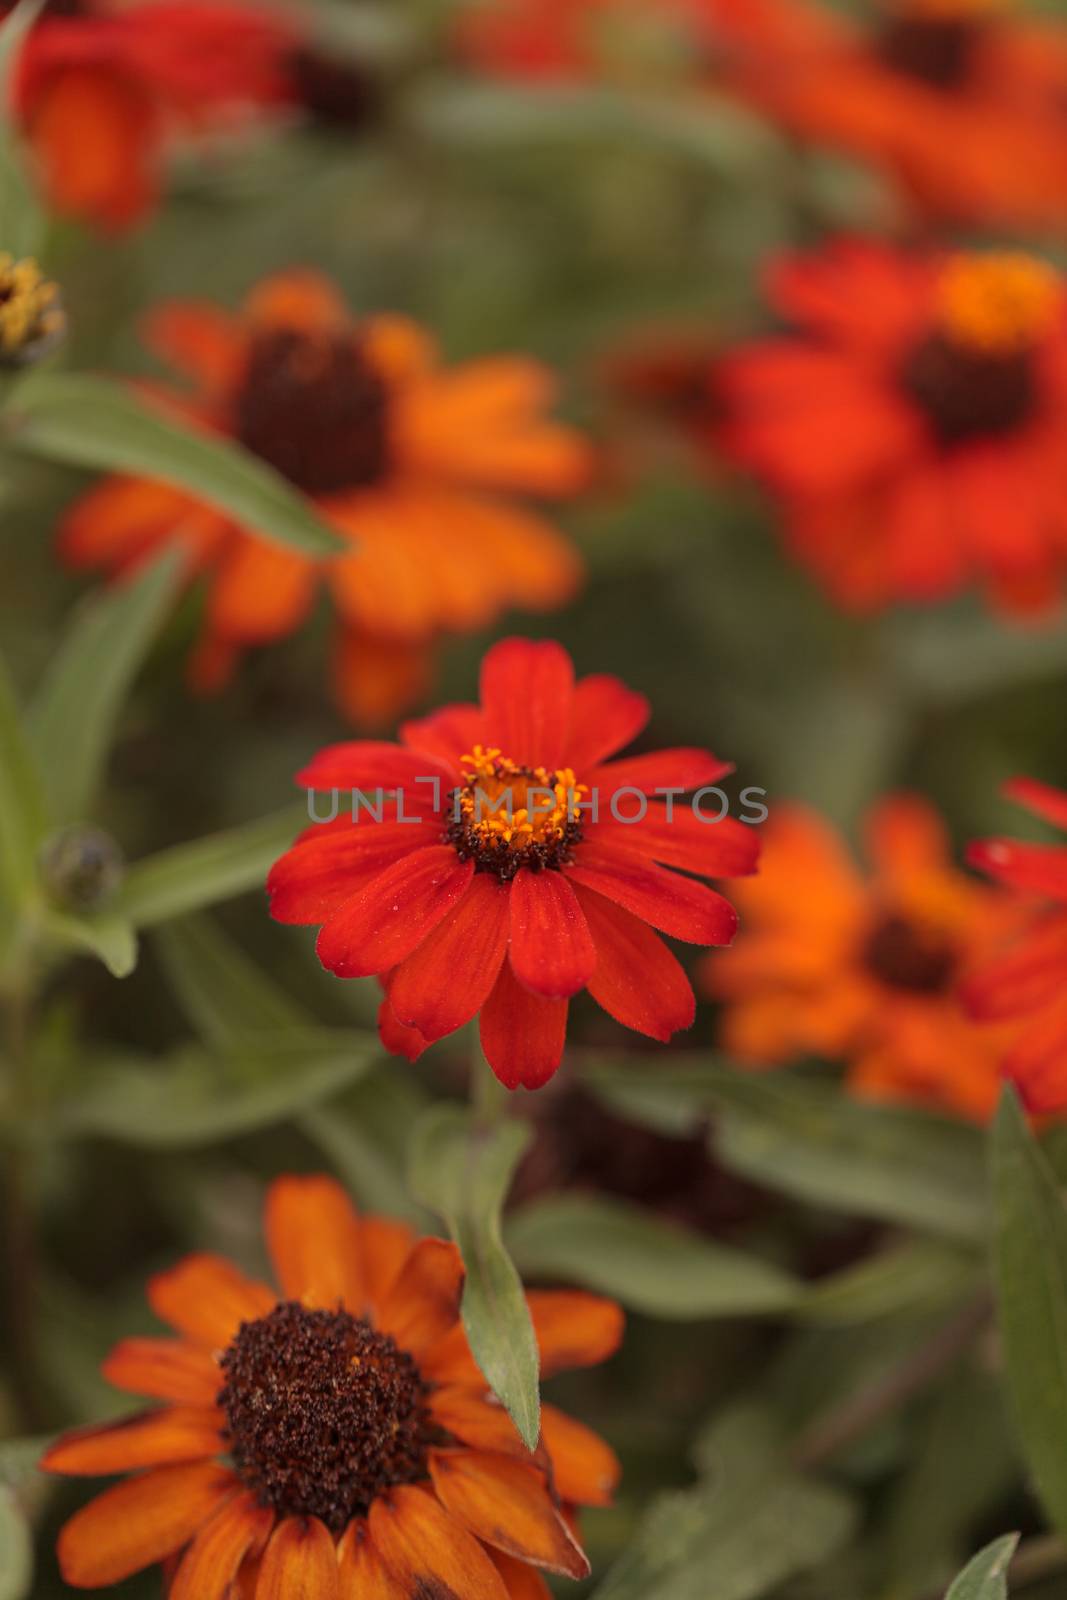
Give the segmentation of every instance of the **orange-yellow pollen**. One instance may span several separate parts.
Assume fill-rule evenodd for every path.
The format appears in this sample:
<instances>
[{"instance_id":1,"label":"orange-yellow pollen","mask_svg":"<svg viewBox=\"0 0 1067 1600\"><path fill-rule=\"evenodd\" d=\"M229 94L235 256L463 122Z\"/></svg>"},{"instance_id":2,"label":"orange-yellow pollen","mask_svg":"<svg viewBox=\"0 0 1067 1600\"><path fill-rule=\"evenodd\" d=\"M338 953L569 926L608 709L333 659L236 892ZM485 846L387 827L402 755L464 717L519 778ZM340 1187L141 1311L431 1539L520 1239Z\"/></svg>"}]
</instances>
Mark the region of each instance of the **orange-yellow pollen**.
<instances>
[{"instance_id":1,"label":"orange-yellow pollen","mask_svg":"<svg viewBox=\"0 0 1067 1600\"><path fill-rule=\"evenodd\" d=\"M1063 283L1058 273L1049 265L1021 252L999 252L983 255L961 254L950 259L943 269L937 288L937 320L942 331L952 344L987 356L1008 356L1031 349L1051 330L1063 306Z\"/></svg>"},{"instance_id":2,"label":"orange-yellow pollen","mask_svg":"<svg viewBox=\"0 0 1067 1600\"><path fill-rule=\"evenodd\" d=\"M533 845L548 846L563 843L569 827L579 822L581 799L588 794L588 787L578 784L574 772L568 768L553 772L543 767L522 767L503 755L499 749L476 745L460 762L464 784L459 793L459 817L472 839L497 848L504 844L513 852L524 853Z\"/></svg>"}]
</instances>

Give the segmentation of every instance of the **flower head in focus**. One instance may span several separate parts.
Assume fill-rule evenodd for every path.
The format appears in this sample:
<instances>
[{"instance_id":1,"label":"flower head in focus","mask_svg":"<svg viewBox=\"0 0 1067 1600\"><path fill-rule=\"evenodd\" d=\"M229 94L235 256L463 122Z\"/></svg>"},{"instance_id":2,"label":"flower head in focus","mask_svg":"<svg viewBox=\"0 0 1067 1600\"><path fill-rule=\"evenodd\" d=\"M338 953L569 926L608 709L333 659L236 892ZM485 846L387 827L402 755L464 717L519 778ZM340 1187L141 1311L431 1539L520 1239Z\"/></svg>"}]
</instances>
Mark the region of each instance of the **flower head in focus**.
<instances>
[{"instance_id":1,"label":"flower head in focus","mask_svg":"<svg viewBox=\"0 0 1067 1600\"><path fill-rule=\"evenodd\" d=\"M968 854L970 862L1015 893L1025 918L1022 927L1003 953L975 970L966 983L965 995L975 1016L990 1024L1012 1023L1021 1035L1004 1057L1005 1074L1016 1083L1028 1108L1035 1113L1062 1113L1067 1107L1067 846L1026 843L1006 838L991 838L971 844ZM1007 796L1059 829L1067 829L1067 793L1030 779L1016 779L1006 787Z\"/></svg>"},{"instance_id":2,"label":"flower head in focus","mask_svg":"<svg viewBox=\"0 0 1067 1600\"><path fill-rule=\"evenodd\" d=\"M919 212L962 221L1025 225L1058 223L1067 168L1067 39L1052 18L1025 17L1025 5L1006 0L866 0L867 16L849 17L817 0L710 0L704 11L709 47L718 55L722 79L795 137L857 156L892 176Z\"/></svg>"},{"instance_id":3,"label":"flower head in focus","mask_svg":"<svg viewBox=\"0 0 1067 1600\"><path fill-rule=\"evenodd\" d=\"M61 531L61 552L73 564L122 572L167 544L185 549L190 573L207 578L208 599L201 643L191 668L195 685L206 691L225 684L243 650L289 635L307 619L321 585L329 590L337 616L332 675L340 705L357 721L374 725L387 722L423 692L435 639L488 626L506 608L553 609L571 598L581 578L577 555L548 520L517 497L555 498L575 494L590 476L590 451L577 434L547 417L553 382L540 363L518 356L490 357L443 369L430 337L406 318L382 315L356 322L329 281L310 271L294 271L263 280L237 315L205 303L172 303L160 308L148 325L148 343L192 379L195 391L181 402L198 422L236 439L315 501L323 516L353 547L325 563L280 546L171 488L128 477L110 477L72 506Z\"/></svg>"},{"instance_id":4,"label":"flower head in focus","mask_svg":"<svg viewBox=\"0 0 1067 1600\"><path fill-rule=\"evenodd\" d=\"M149 1303L173 1336L124 1339L108 1358L104 1373L117 1388L163 1403L131 1420L78 1430L51 1445L42 1464L51 1472L80 1476L134 1473L77 1512L59 1535L59 1561L66 1582L77 1588L105 1588L159 1561L167 1564L169 1600L277 1600L296 1593L314 1600L455 1595L458 1600L549 1600L541 1569L579 1578L590 1570L575 1531L575 1507L608 1504L619 1473L614 1454L595 1434L551 1405L543 1407L540 1445L529 1452L473 1362L458 1312L463 1267L455 1247L384 1218L358 1218L343 1191L330 1178L285 1176L270 1187L264 1224L277 1287L249 1279L220 1256L196 1255L150 1281ZM545 1375L606 1360L620 1342L623 1318L615 1304L583 1293L538 1291L527 1296Z\"/></svg>"},{"instance_id":5,"label":"flower head in focus","mask_svg":"<svg viewBox=\"0 0 1067 1600\"><path fill-rule=\"evenodd\" d=\"M646 699L604 674L575 681L571 659L559 645L509 638L492 647L482 663L480 704L453 705L401 728L401 744L354 742L323 750L297 778L310 791L338 791L341 806L335 820L312 826L270 872L271 913L283 923L322 924L316 949L324 967L341 977L378 975L387 991L379 1022L386 1047L411 1057L479 1015L482 1046L493 1071L509 1088L542 1086L559 1067L571 998L584 988L617 1022L662 1042L694 1021L694 996L685 972L658 933L702 945L728 945L738 922L730 904L696 877L729 877L755 870L759 842L753 826L723 815L718 801L688 804L681 796L713 786L732 768L701 749L677 749L609 760L642 730L650 714ZM397 796L376 812L351 807L351 796L380 790Z\"/></svg>"},{"instance_id":6,"label":"flower head in focus","mask_svg":"<svg viewBox=\"0 0 1067 1600\"><path fill-rule=\"evenodd\" d=\"M766 483L782 507L785 537L794 556L849 610L868 611L897 602L934 602L978 582L997 609L1023 617L1051 609L1062 596L1067 565L1067 480L1061 467L1067 446L1067 303L1060 274L1042 261L1020 253L931 254L902 252L874 242L842 241L822 251L779 259L770 274L770 298L795 331L739 347L720 364L717 385L729 418L721 434L729 456Z\"/></svg>"},{"instance_id":7,"label":"flower head in focus","mask_svg":"<svg viewBox=\"0 0 1067 1600\"><path fill-rule=\"evenodd\" d=\"M777 806L766 826L762 875L738 892L747 932L740 946L706 968L707 989L725 1003L720 1035L722 1046L746 1066L770 1066L810 1055L847 1062L849 1085L860 1094L919 1103L984 1120L996 1106L1003 1030L996 1038L969 1018L958 992L959 981L971 964L993 948L1012 916L1004 896L971 879L953 865L943 827L930 804L917 796L901 795L885 799L871 811L865 827L870 873L860 870L837 832L817 814L799 806Z\"/></svg>"}]
</instances>

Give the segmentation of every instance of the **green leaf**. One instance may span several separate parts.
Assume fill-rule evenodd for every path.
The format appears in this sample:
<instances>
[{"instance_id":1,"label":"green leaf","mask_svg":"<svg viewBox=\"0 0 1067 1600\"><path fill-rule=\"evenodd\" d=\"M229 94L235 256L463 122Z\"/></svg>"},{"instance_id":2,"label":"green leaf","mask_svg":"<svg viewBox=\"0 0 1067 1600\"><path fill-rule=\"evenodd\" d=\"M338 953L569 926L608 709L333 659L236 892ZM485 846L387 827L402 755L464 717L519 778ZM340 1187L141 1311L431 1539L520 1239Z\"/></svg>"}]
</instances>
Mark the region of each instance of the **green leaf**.
<instances>
[{"instance_id":1,"label":"green leaf","mask_svg":"<svg viewBox=\"0 0 1067 1600\"><path fill-rule=\"evenodd\" d=\"M922 1315L948 1305L960 1304L978 1291L986 1271L984 1255L939 1239L915 1238L898 1243L810 1287L797 1312L811 1322L846 1326L862 1324L903 1313Z\"/></svg>"},{"instance_id":2,"label":"green leaf","mask_svg":"<svg viewBox=\"0 0 1067 1600\"><path fill-rule=\"evenodd\" d=\"M1008 1592L1006 1574L1019 1541L1019 1534L1011 1534L998 1539L976 1555L951 1586L945 1600L1007 1600Z\"/></svg>"},{"instance_id":3,"label":"green leaf","mask_svg":"<svg viewBox=\"0 0 1067 1600\"><path fill-rule=\"evenodd\" d=\"M516 1121L503 1121L488 1129L479 1126L471 1113L452 1106L435 1106L422 1117L412 1136L409 1177L414 1194L446 1220L467 1271L461 1311L471 1350L490 1386L506 1408L528 1448L535 1449L540 1433L539 1354L522 1282L501 1240L501 1209L515 1169L530 1141L531 1129Z\"/></svg>"},{"instance_id":4,"label":"green leaf","mask_svg":"<svg viewBox=\"0 0 1067 1600\"><path fill-rule=\"evenodd\" d=\"M0 24L0 115L5 123L9 122L12 114L13 81L19 57L25 38L44 6L46 0L19 0Z\"/></svg>"},{"instance_id":5,"label":"green leaf","mask_svg":"<svg viewBox=\"0 0 1067 1600\"><path fill-rule=\"evenodd\" d=\"M92 1063L86 1070L84 1091L67 1099L60 1109L60 1130L71 1136L102 1136L145 1149L198 1147L275 1125L307 1107L329 1099L360 1078L382 1054L376 1036L314 1028L269 1038L261 1035L235 1040L227 1049L214 1052L183 1049L164 1063L125 1059Z\"/></svg>"},{"instance_id":6,"label":"green leaf","mask_svg":"<svg viewBox=\"0 0 1067 1600\"><path fill-rule=\"evenodd\" d=\"M182 566L178 551L170 551L131 582L92 597L65 633L28 711L28 732L44 784L51 823L58 825L85 820L92 812L122 704L180 585Z\"/></svg>"},{"instance_id":7,"label":"green leaf","mask_svg":"<svg viewBox=\"0 0 1067 1600\"><path fill-rule=\"evenodd\" d=\"M721 1600L757 1600L791 1578L821 1564L843 1545L856 1522L855 1506L844 1493L790 1469L786 1445L766 1415L744 1404L719 1420L700 1446L703 1480L693 1488L660 1496L640 1523L635 1539L595 1593L595 1600Z\"/></svg>"},{"instance_id":8,"label":"green leaf","mask_svg":"<svg viewBox=\"0 0 1067 1600\"><path fill-rule=\"evenodd\" d=\"M33 1549L29 1527L12 1492L5 1487L0 1487L0 1600L24 1600L30 1593L33 1580Z\"/></svg>"},{"instance_id":9,"label":"green leaf","mask_svg":"<svg viewBox=\"0 0 1067 1600\"><path fill-rule=\"evenodd\" d=\"M401 1076L398 1064L393 1059L374 1069L336 1104L305 1109L298 1118L301 1131L321 1152L366 1210L407 1219L423 1233L434 1231L432 1214L412 1199L404 1180L406 1149L402 1147L404 1131L413 1127L428 1104L428 1098L415 1084Z\"/></svg>"},{"instance_id":10,"label":"green leaf","mask_svg":"<svg viewBox=\"0 0 1067 1600\"><path fill-rule=\"evenodd\" d=\"M6 888L11 900L26 899L35 880L37 852L45 829L43 797L31 750L22 725L19 709L4 662L0 658L0 887Z\"/></svg>"},{"instance_id":11,"label":"green leaf","mask_svg":"<svg viewBox=\"0 0 1067 1600\"><path fill-rule=\"evenodd\" d=\"M288 847L307 818L305 805L299 804L253 822L168 849L133 864L109 909L126 917L138 928L153 926L263 886L271 866Z\"/></svg>"},{"instance_id":12,"label":"green leaf","mask_svg":"<svg viewBox=\"0 0 1067 1600\"><path fill-rule=\"evenodd\" d=\"M1029 1130L1013 1089L1005 1091L993 1134L993 1182L995 1201L994 1256L1006 1372L1023 1449L1045 1507L1061 1534L1067 1531L1067 1455L1062 1444L1067 1435L1067 1213L1053 1174Z\"/></svg>"},{"instance_id":13,"label":"green leaf","mask_svg":"<svg viewBox=\"0 0 1067 1600\"><path fill-rule=\"evenodd\" d=\"M314 1021L246 957L243 951L206 917L190 915L159 928L154 941L168 978L187 1017L206 1041L222 1044L243 1033L269 1032L309 1026Z\"/></svg>"},{"instance_id":14,"label":"green leaf","mask_svg":"<svg viewBox=\"0 0 1067 1600\"><path fill-rule=\"evenodd\" d=\"M46 374L39 371L20 384L14 402L14 424L7 439L11 446L27 453L81 467L143 475L179 488L213 505L255 533L312 556L327 557L337 553L341 542L317 516L311 502L294 491L280 474L238 445L191 428L176 415L149 406L131 389L110 380L82 374Z\"/></svg>"},{"instance_id":15,"label":"green leaf","mask_svg":"<svg viewBox=\"0 0 1067 1600\"><path fill-rule=\"evenodd\" d=\"M803 1293L802 1286L779 1268L658 1218L633 1205L604 1197L566 1195L535 1201L509 1217L505 1237L520 1268L525 1274L559 1276L618 1299L630 1307L655 1317L677 1320L780 1312L794 1308Z\"/></svg>"},{"instance_id":16,"label":"green leaf","mask_svg":"<svg viewBox=\"0 0 1067 1600\"><path fill-rule=\"evenodd\" d=\"M130 975L136 967L138 950L137 933L128 919L109 912L83 916L73 913L47 910L42 917L42 924L47 934L62 947L96 956L115 977L121 979Z\"/></svg>"}]
</instances>

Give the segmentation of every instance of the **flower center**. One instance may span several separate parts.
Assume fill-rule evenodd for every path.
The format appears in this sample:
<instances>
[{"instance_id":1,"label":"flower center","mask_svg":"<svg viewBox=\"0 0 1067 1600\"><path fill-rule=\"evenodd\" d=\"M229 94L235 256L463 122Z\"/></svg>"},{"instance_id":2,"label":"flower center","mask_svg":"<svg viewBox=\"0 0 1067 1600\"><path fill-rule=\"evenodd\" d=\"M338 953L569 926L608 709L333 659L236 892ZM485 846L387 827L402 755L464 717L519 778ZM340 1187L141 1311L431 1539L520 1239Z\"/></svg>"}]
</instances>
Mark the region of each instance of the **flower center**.
<instances>
[{"instance_id":1,"label":"flower center","mask_svg":"<svg viewBox=\"0 0 1067 1600\"><path fill-rule=\"evenodd\" d=\"M64 332L65 320L57 285L45 279L36 261L30 257L17 261L6 251L0 254L0 364L18 364L42 354Z\"/></svg>"},{"instance_id":2,"label":"flower center","mask_svg":"<svg viewBox=\"0 0 1067 1600\"><path fill-rule=\"evenodd\" d=\"M990 15L1003 7L1004 0L899 0L881 32L878 48L880 59L890 69L939 89L950 90L963 86L969 77L976 46L980 41L985 23Z\"/></svg>"},{"instance_id":3,"label":"flower center","mask_svg":"<svg viewBox=\"0 0 1067 1600\"><path fill-rule=\"evenodd\" d=\"M217 1401L226 1413L228 1441L236 1472L261 1503L281 1515L317 1516L336 1534L390 1485L413 1482L424 1476L427 1423L422 1380L415 1362L388 1337L345 1311L310 1310L287 1301L255 1321L243 1323L220 1361L226 1379Z\"/></svg>"},{"instance_id":4,"label":"flower center","mask_svg":"<svg viewBox=\"0 0 1067 1600\"><path fill-rule=\"evenodd\" d=\"M940 443L947 445L1011 431L1027 420L1036 399L1034 353L1044 337L1051 331L1062 306L1062 283L1052 268L1023 254L1003 253L980 256L959 255L944 268L935 295L935 318L932 330L908 355L902 374L905 389L924 411Z\"/></svg>"},{"instance_id":5,"label":"flower center","mask_svg":"<svg viewBox=\"0 0 1067 1600\"><path fill-rule=\"evenodd\" d=\"M949 989L956 967L956 954L949 942L936 930L928 929L898 913L887 913L877 922L868 938L864 953L865 964L871 975L890 988L922 995L937 995Z\"/></svg>"},{"instance_id":6,"label":"flower center","mask_svg":"<svg viewBox=\"0 0 1067 1600\"><path fill-rule=\"evenodd\" d=\"M519 766L497 750L476 745L461 761L463 784L453 793L450 822L445 834L463 860L473 859L477 870L494 872L503 881L510 881L523 866L535 871L561 867L571 859L573 847L581 838L580 822L582 797L588 793L587 787L576 782L574 771Z\"/></svg>"},{"instance_id":7,"label":"flower center","mask_svg":"<svg viewBox=\"0 0 1067 1600\"><path fill-rule=\"evenodd\" d=\"M350 336L330 333L311 333L294 328L274 328L255 335L235 401L235 430L242 443L310 495L327 494L370 485L381 480L388 466L388 421L386 388Z\"/></svg>"}]
</instances>

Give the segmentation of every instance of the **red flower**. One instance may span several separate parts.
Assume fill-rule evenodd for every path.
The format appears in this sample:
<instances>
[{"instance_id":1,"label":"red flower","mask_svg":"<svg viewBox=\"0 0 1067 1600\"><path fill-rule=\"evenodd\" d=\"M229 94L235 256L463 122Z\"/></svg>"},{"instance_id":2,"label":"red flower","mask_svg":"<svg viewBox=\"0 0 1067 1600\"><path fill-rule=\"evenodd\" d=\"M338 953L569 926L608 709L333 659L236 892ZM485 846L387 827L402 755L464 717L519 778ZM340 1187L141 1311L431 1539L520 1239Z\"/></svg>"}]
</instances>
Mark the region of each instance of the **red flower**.
<instances>
[{"instance_id":1,"label":"red flower","mask_svg":"<svg viewBox=\"0 0 1067 1600\"><path fill-rule=\"evenodd\" d=\"M730 903L689 875L736 876L754 871L759 845L753 830L733 819L711 822L721 807L686 805L678 796L714 783L732 769L703 750L678 749L609 762L648 722L649 704L611 676L592 676L575 682L570 657L558 644L508 639L491 648L482 665L480 705L452 705L401 729L401 744L354 742L323 750L297 778L310 790L400 791L380 822L365 809L310 828L272 870L268 883L274 917L284 922L322 925L316 950L323 965L340 977L379 975L387 992L379 1023L386 1047L412 1058L480 1013L481 1044L496 1075L509 1087L539 1088L555 1073L563 1050L569 998L584 987L616 1021L662 1042L694 1020L694 993L680 964L652 929L701 945L730 944L738 921Z\"/></svg>"},{"instance_id":2,"label":"red flower","mask_svg":"<svg viewBox=\"0 0 1067 1600\"><path fill-rule=\"evenodd\" d=\"M286 64L298 38L291 27L270 11L228 0L146 0L117 9L102 0L54 0L24 48L17 84L17 106L40 168L49 203L57 212L79 216L113 229L127 226L141 218L157 201L165 155L176 136L216 125L248 108L282 102L291 96Z\"/></svg>"},{"instance_id":3,"label":"red flower","mask_svg":"<svg viewBox=\"0 0 1067 1600\"><path fill-rule=\"evenodd\" d=\"M1018 1086L1028 1108L1035 1113L1061 1112L1067 1108L1067 845L1051 846L994 838L973 843L967 855L972 864L1039 904L1030 917L1027 929L1002 958L977 972L966 986L966 996L975 1015L990 1023L1012 1018L1024 1026L1021 1040L1009 1053L1004 1070ZM1067 793L1029 779L1018 779L1007 785L1005 792L1039 817L1067 830Z\"/></svg>"},{"instance_id":4,"label":"red flower","mask_svg":"<svg viewBox=\"0 0 1067 1600\"><path fill-rule=\"evenodd\" d=\"M979 580L1000 609L1029 614L1059 598L1067 563L1067 315L1061 277L1043 262L1018 254L949 256L898 251L872 242L853 241L776 262L770 281L771 301L799 331L742 348L719 367L719 394L731 417L723 432L728 453L763 479L781 502L790 549L845 608L864 612L895 601L932 602Z\"/></svg>"}]
</instances>

